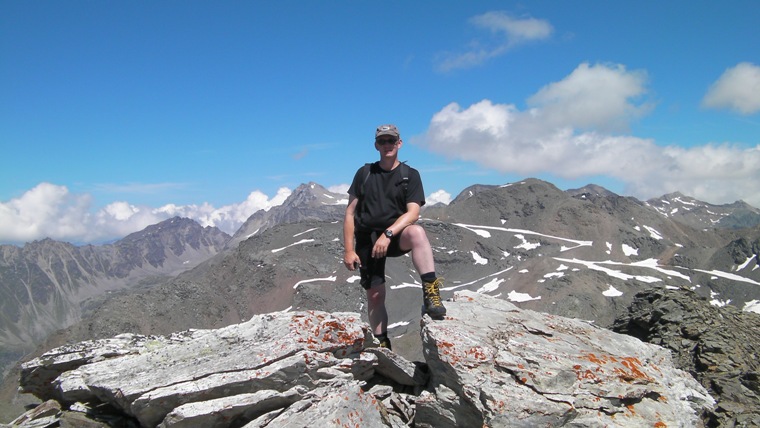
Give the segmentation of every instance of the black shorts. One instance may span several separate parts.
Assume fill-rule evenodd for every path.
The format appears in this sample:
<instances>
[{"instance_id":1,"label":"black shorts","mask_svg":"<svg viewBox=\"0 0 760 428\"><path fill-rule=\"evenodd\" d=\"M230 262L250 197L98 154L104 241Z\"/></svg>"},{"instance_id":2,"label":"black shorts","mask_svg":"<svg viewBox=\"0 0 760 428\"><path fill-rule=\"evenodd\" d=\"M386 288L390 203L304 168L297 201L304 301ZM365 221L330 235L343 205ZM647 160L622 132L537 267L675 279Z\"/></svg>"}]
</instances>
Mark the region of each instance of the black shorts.
<instances>
[{"instance_id":1,"label":"black shorts","mask_svg":"<svg viewBox=\"0 0 760 428\"><path fill-rule=\"evenodd\" d=\"M356 231L355 236L355 250L359 257L361 262L360 275L360 284L364 289L368 289L375 285L384 284L386 280L385 275L385 262L387 257L397 257L407 253L412 250L403 251L400 247L400 234L393 236L390 243L385 257L377 258L372 258L372 249L377 239L383 231L365 232Z\"/></svg>"}]
</instances>

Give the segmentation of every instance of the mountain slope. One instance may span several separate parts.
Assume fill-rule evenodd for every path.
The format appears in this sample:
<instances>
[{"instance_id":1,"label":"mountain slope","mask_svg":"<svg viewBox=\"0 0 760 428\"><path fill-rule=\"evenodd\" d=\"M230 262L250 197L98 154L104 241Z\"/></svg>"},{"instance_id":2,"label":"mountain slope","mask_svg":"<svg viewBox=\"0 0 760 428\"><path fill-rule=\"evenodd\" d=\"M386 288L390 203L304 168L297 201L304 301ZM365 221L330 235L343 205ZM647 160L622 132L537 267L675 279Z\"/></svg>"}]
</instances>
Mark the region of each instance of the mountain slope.
<instances>
[{"instance_id":1,"label":"mountain slope","mask_svg":"<svg viewBox=\"0 0 760 428\"><path fill-rule=\"evenodd\" d=\"M342 221L347 203L347 195L333 193L316 183L303 184L294 190L292 194L286 199L282 205L274 207L268 210L261 210L253 214L235 233L226 248L232 248L252 236L274 226L279 224L318 220L319 221Z\"/></svg>"},{"instance_id":2,"label":"mountain slope","mask_svg":"<svg viewBox=\"0 0 760 428\"><path fill-rule=\"evenodd\" d=\"M760 210L740 201L731 204L719 205L709 204L684 195L677 192L648 200L647 203L665 216L696 228L722 228L737 229L750 228L760 225Z\"/></svg>"},{"instance_id":3,"label":"mountain slope","mask_svg":"<svg viewBox=\"0 0 760 428\"><path fill-rule=\"evenodd\" d=\"M719 305L731 304L745 310L760 302L759 228L745 229L695 228L640 201L596 189L575 193L562 191L545 181L530 179L502 186L471 186L448 205L425 209L420 223L426 228L435 254L437 273L445 278L444 299L463 288L507 300L523 308L592 321L606 327L628 307L634 295L644 287L688 288ZM124 332L164 334L189 328L215 328L246 320L254 314L300 309L366 312L366 301L355 274L342 267L342 221L345 205L338 202L340 197L313 183L299 187L282 206L254 214L235 236L238 241L194 268L150 289L117 295L100 306L93 306L91 317L50 338L41 350L70 341L108 337ZM394 348L411 359L420 359L419 327L421 288L410 257L406 256L388 262L388 304Z\"/></svg>"},{"instance_id":4,"label":"mountain slope","mask_svg":"<svg viewBox=\"0 0 760 428\"><path fill-rule=\"evenodd\" d=\"M636 199L617 196L574 197L541 180L528 180L510 185L483 188L452 203L440 218L423 217L420 223L427 229L435 254L438 273L445 278L444 297L459 289L477 291L519 303L522 307L572 317L593 320L603 326L610 325L616 314L627 307L636 292L649 285L695 289L701 295L740 306L760 298L760 275L752 243L760 236L760 230L743 232L742 237L730 230L706 231L693 229L662 215ZM254 314L290 309L353 310L361 312L364 297L355 274L342 267L342 224L335 220L285 222L268 228L163 285L135 296L129 294L110 301L96 311L93 319L76 328L76 340L86 339L90 333L102 338L123 331L164 334L183 328L212 328L243 320ZM393 333L397 336L414 331L419 312L421 289L409 256L388 262L388 301ZM746 264L738 273L739 262Z\"/></svg>"},{"instance_id":5,"label":"mountain slope","mask_svg":"<svg viewBox=\"0 0 760 428\"><path fill-rule=\"evenodd\" d=\"M154 284L191 268L219 251L230 237L216 228L203 228L192 220L173 218L147 228L110 245L77 247L67 243L50 240L36 241L20 247L6 245L0 246L0 330L0 350L28 350L51 332L79 321L82 316L81 304L91 299L97 299L110 292L141 284L145 285Z\"/></svg>"}]
</instances>

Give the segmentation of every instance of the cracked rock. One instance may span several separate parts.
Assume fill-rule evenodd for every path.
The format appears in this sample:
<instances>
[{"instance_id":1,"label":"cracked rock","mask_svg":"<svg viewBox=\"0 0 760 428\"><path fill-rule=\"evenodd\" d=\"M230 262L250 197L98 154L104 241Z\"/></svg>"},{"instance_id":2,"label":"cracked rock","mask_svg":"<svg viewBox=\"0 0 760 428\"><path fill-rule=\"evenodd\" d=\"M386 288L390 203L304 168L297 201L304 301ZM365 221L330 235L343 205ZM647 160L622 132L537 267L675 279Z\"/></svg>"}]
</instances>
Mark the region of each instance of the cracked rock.
<instances>
[{"instance_id":1,"label":"cracked rock","mask_svg":"<svg viewBox=\"0 0 760 428\"><path fill-rule=\"evenodd\" d=\"M255 316L247 322L213 330L195 330L164 337L125 335L103 341L90 341L54 349L22 366L21 389L49 401L21 417L12 426L24 427L75 424L86 426L162 427L264 427L293 426L430 427L486 426L491 427L536 426L701 426L700 416L715 402L692 376L674 367L668 350L579 321L520 309L505 301L470 292L459 292L447 304L448 315L442 321L423 317L421 332L425 362L411 362L389 350L374 348L369 327L357 314L313 311L283 312Z\"/></svg>"}]
</instances>

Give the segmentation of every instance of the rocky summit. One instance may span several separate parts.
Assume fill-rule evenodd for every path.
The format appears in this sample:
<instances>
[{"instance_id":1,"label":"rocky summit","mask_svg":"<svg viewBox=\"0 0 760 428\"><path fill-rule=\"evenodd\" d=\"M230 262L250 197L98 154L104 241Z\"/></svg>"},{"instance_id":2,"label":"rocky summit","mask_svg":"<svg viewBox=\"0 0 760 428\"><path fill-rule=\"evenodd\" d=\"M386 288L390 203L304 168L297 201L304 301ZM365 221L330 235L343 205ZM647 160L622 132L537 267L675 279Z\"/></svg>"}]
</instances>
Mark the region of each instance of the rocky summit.
<instances>
[{"instance_id":1,"label":"rocky summit","mask_svg":"<svg viewBox=\"0 0 760 428\"><path fill-rule=\"evenodd\" d=\"M463 291L477 292L531 310L562 317L583 319L596 326L610 328L671 350L677 367L692 374L719 403L702 416L708 426L753 426L758 418L756 351L756 325L743 322L760 312L760 212L740 202L716 207L675 193L645 203L592 185L566 192L540 180L528 179L499 186L470 186L448 205L425 206L419 222L427 231L436 259L436 273L445 279L441 292L445 300ZM270 313L357 313L366 322L366 298L355 273L343 268L342 220L346 196L331 193L313 182L297 188L281 206L255 213L232 238L188 220L176 219L149 228L112 245L79 247L47 240L20 248L4 247L1 284L14 293L0 303L3 316L16 322L0 327L0 366L11 368L0 387L0 422L7 423L25 410L30 394L17 394L20 366L11 362L32 359L65 344L120 338L176 337L178 331L212 331ZM434 355L446 346L427 336L420 326L421 284L410 257L400 257L387 265L389 330L395 354L365 349L379 358L374 373L399 365L416 380L435 364ZM398 388L376 381L381 375L372 375L361 388L366 393L374 382L401 395L384 396L409 421L449 412L438 405L452 390L458 398L467 395L440 378ZM111 404L100 404L83 413L64 403L61 420L87 417ZM652 287L664 296L691 296L677 305L672 298L636 294ZM14 316L23 312L54 321L35 325L31 318ZM476 416L491 422L490 407L475 411ZM81 317L81 321L47 336L48 326L63 327ZM24 306L24 295L43 306ZM474 336L487 348L492 338ZM390 355L395 363L386 365L380 355ZM565 424L572 424L582 416L571 416ZM742 323L722 323L720 317ZM34 337L24 331L42 331ZM93 258L101 252L109 257Z\"/></svg>"},{"instance_id":2,"label":"rocky summit","mask_svg":"<svg viewBox=\"0 0 760 428\"><path fill-rule=\"evenodd\" d=\"M411 362L389 350L375 347L368 326L356 312L288 311L257 315L245 322L217 329L190 330L165 336L124 335L59 347L22 365L21 389L39 397L44 403L13 421L10 426L78 426L205 427L358 426L362 427L645 426L703 426L703 415L711 411L715 401L691 375L675 367L668 350L582 321L518 308L507 301L464 290L447 302L448 316L438 322L424 316L420 323L425 362Z\"/></svg>"},{"instance_id":3,"label":"rocky summit","mask_svg":"<svg viewBox=\"0 0 760 428\"><path fill-rule=\"evenodd\" d=\"M709 415L709 425L731 427L760 426L760 360L757 353L760 348L760 316L754 313L742 312L731 306L719 308L694 293L673 290L652 288L638 293L627 313L616 320L613 330L668 348L674 356L677 366L690 373L704 385L717 401L714 412Z\"/></svg>"}]
</instances>

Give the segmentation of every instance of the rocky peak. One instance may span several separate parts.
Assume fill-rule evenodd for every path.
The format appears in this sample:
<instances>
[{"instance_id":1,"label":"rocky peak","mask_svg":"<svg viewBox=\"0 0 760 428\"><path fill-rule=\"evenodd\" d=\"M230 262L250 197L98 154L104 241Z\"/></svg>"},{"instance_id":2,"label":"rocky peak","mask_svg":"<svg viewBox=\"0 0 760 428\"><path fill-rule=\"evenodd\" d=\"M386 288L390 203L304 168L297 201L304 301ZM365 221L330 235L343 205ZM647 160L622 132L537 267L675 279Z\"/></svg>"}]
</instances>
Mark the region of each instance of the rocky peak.
<instances>
[{"instance_id":1,"label":"rocky peak","mask_svg":"<svg viewBox=\"0 0 760 428\"><path fill-rule=\"evenodd\" d=\"M186 251L199 250L203 247L209 247L217 249L221 249L230 238L227 234L215 227L203 227L195 221L185 218L175 217L147 227L141 231L131 234L114 244L117 250L126 257L126 261L137 264L141 264L141 259L155 268L164 264L167 259L173 256L182 256Z\"/></svg>"},{"instance_id":2,"label":"rocky peak","mask_svg":"<svg viewBox=\"0 0 760 428\"><path fill-rule=\"evenodd\" d=\"M347 195L331 192L322 186L313 182L306 184L302 184L293 191L283 204L284 207L318 207L324 205L330 205L343 204L347 203Z\"/></svg>"},{"instance_id":3,"label":"rocky peak","mask_svg":"<svg viewBox=\"0 0 760 428\"><path fill-rule=\"evenodd\" d=\"M696 228L718 228L733 229L750 228L760 225L760 210L740 201L729 204L716 205L701 201L678 192L674 192L657 198L648 199L647 203L662 215Z\"/></svg>"},{"instance_id":4,"label":"rocky peak","mask_svg":"<svg viewBox=\"0 0 760 428\"><path fill-rule=\"evenodd\" d=\"M277 225L309 221L338 221L343 219L348 196L331 192L318 184L312 182L307 184L302 184L292 192L282 205L273 207L268 210L260 210L249 217L233 236L226 248L234 248L247 239Z\"/></svg>"},{"instance_id":5,"label":"rocky peak","mask_svg":"<svg viewBox=\"0 0 760 428\"><path fill-rule=\"evenodd\" d=\"M486 191L491 190L498 187L493 185L473 185L466 188L457 195L455 199L451 203L451 205L454 205L470 198L482 192Z\"/></svg>"},{"instance_id":6,"label":"rocky peak","mask_svg":"<svg viewBox=\"0 0 760 428\"><path fill-rule=\"evenodd\" d=\"M368 325L356 313L302 312L280 312L255 316L249 321L214 330L191 330L164 337L129 334L57 348L23 365L21 388L47 402L17 419L10 426L30 426L47 417L49 423L77 420L107 420L121 426L165 427L206 426L224 427L325 426L399 427L516 426L702 426L701 414L711 411L713 400L691 376L673 366L668 350L579 321L520 309L507 302L473 292L461 292L448 302L447 319L438 322L423 316L421 335L426 362L411 362L386 349L374 348Z\"/></svg>"},{"instance_id":7,"label":"rocky peak","mask_svg":"<svg viewBox=\"0 0 760 428\"><path fill-rule=\"evenodd\" d=\"M155 237L171 235L190 235L200 233L205 229L192 219L175 216L174 217L149 226L142 230L128 235L118 242L126 242L137 241L151 237ZM212 230L215 228L204 228Z\"/></svg>"},{"instance_id":8,"label":"rocky peak","mask_svg":"<svg viewBox=\"0 0 760 428\"><path fill-rule=\"evenodd\" d=\"M574 197L579 198L585 198L608 197L617 197L618 195L613 192L608 190L601 186L593 184L587 184L587 185L577 189L570 189L566 190L566 193Z\"/></svg>"},{"instance_id":9,"label":"rocky peak","mask_svg":"<svg viewBox=\"0 0 760 428\"><path fill-rule=\"evenodd\" d=\"M614 330L666 348L671 351L678 366L692 374L717 400L716 408L708 416L709 426L724 426L729 427L760 426L760 361L757 356L760 345L760 315L749 312L743 312L729 306L720 308L712 305L705 299L691 292L653 288L637 293L628 312L615 320Z\"/></svg>"}]
</instances>

